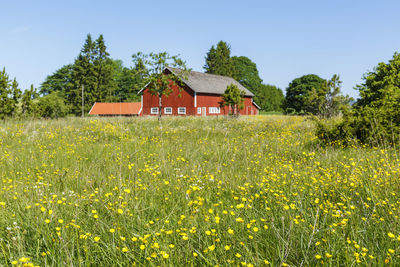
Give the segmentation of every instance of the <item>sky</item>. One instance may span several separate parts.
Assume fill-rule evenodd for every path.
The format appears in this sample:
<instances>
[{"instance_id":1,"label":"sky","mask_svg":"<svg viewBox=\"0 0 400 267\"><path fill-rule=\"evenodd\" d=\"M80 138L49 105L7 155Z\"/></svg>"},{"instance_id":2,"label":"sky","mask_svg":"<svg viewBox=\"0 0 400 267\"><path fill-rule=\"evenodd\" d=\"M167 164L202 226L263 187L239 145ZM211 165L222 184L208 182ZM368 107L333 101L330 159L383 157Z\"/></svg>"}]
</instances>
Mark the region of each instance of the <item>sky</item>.
<instances>
[{"instance_id":1,"label":"sky","mask_svg":"<svg viewBox=\"0 0 400 267\"><path fill-rule=\"evenodd\" d=\"M46 1L42 0L12 1L1 0L0 10L0 68L4 67L11 78L16 78L23 90L32 84L38 88L46 77L64 65L72 63L78 55L88 33L96 38L103 33L111 58L123 60L125 66L131 66L131 55L140 51L147 53L166 51L173 55L179 54L186 62L188 67L195 71L204 71L205 56L210 47L222 40L231 45L231 56L246 56L256 63L260 75L264 83L276 85L284 91L292 80L306 74L316 74L325 79L329 78L334 74L339 74L343 82L341 91L355 98L359 94L352 87L361 83L363 74L371 70L380 62L386 62L392 58L395 51L400 51L400 1L342 0L331 1L317 0L283 0L279 1L259 0L238 1L234 0L174 1L127 1L117 0L111 1L93 0Z\"/></svg>"}]
</instances>

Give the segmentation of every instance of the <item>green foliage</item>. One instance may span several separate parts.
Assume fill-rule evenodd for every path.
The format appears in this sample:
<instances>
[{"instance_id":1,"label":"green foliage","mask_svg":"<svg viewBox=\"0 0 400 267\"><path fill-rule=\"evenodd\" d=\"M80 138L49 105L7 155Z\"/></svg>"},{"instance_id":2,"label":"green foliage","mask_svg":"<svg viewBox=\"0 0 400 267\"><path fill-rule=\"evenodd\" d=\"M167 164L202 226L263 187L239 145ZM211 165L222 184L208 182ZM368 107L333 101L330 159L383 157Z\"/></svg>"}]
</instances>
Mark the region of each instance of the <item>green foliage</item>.
<instances>
[{"instance_id":1,"label":"green foliage","mask_svg":"<svg viewBox=\"0 0 400 267\"><path fill-rule=\"evenodd\" d=\"M262 84L262 80L259 76L258 70L256 64L248 58L244 56L239 57L235 56L231 58L234 68L234 73L233 78L239 82L245 87L255 94L259 91Z\"/></svg>"},{"instance_id":2,"label":"green foliage","mask_svg":"<svg viewBox=\"0 0 400 267\"><path fill-rule=\"evenodd\" d=\"M100 35L97 40L93 41L90 34L88 34L84 45L79 55L73 65L72 79L73 83L73 89L70 96L67 100L69 104L72 104L72 112L77 115L81 113L82 93L82 85L84 88L84 112L87 113L95 102L110 102L115 100L114 93L116 89L113 72L115 69L115 64L112 59L109 58L109 53L107 53L103 35Z\"/></svg>"},{"instance_id":3,"label":"green foliage","mask_svg":"<svg viewBox=\"0 0 400 267\"><path fill-rule=\"evenodd\" d=\"M21 96L21 91L18 86L18 84L15 77L13 81L10 80L8 75L5 70L5 67L0 73L0 119L4 120L7 117L16 116L17 105Z\"/></svg>"},{"instance_id":4,"label":"green foliage","mask_svg":"<svg viewBox=\"0 0 400 267\"><path fill-rule=\"evenodd\" d=\"M351 97L341 95L341 83L339 75L335 74L330 80L324 82L321 88L317 89L313 87L311 91L309 91L305 100L306 105L309 107L309 112L321 118L330 118L338 115L349 107L349 104L352 99Z\"/></svg>"},{"instance_id":5,"label":"green foliage","mask_svg":"<svg viewBox=\"0 0 400 267\"><path fill-rule=\"evenodd\" d=\"M325 136L329 136L329 140L337 142L346 142L349 138L354 138L360 142L366 144L378 146L383 146L396 144L400 144L400 54L395 53L392 59L387 63L379 63L377 67L371 72L366 73L363 78L364 82L356 87L360 93L360 97L353 107L353 110L346 112L343 120L336 126L344 130L336 134L334 131L325 125L320 125L319 129L317 133L322 140L327 141L321 136L323 132Z\"/></svg>"},{"instance_id":6,"label":"green foliage","mask_svg":"<svg viewBox=\"0 0 400 267\"><path fill-rule=\"evenodd\" d=\"M261 110L266 111L282 111L282 104L284 100L284 96L282 90L277 87L273 85L263 84L261 84L255 94L254 100L261 108Z\"/></svg>"},{"instance_id":7,"label":"green foliage","mask_svg":"<svg viewBox=\"0 0 400 267\"><path fill-rule=\"evenodd\" d=\"M224 106L230 106L231 108L232 115L239 116L239 111L244 108L244 96L245 92L240 90L236 85L232 84L228 85L223 95L222 96L222 101L221 105Z\"/></svg>"},{"instance_id":8,"label":"green foliage","mask_svg":"<svg viewBox=\"0 0 400 267\"><path fill-rule=\"evenodd\" d=\"M24 117L34 117L39 114L37 114L37 105L34 101L34 100L37 96L36 90L32 84L30 88L30 89L25 90L22 95L21 104L21 115Z\"/></svg>"},{"instance_id":9,"label":"green foliage","mask_svg":"<svg viewBox=\"0 0 400 267\"><path fill-rule=\"evenodd\" d=\"M59 92L53 92L49 94L39 98L37 102L37 111L39 116L45 118L59 118L64 117L69 114L70 110L70 107L65 103L64 99L60 94Z\"/></svg>"},{"instance_id":10,"label":"green foliage","mask_svg":"<svg viewBox=\"0 0 400 267\"><path fill-rule=\"evenodd\" d=\"M61 92L61 94L65 96L66 100L71 98L71 92L73 89L74 83L73 85L72 75L74 67L71 63L63 66L59 69L55 71L52 75L47 76L44 82L41 84L39 92L42 95L47 95L53 92Z\"/></svg>"},{"instance_id":11,"label":"green foliage","mask_svg":"<svg viewBox=\"0 0 400 267\"><path fill-rule=\"evenodd\" d=\"M295 79L291 82L286 90L286 95L284 103L284 109L286 113L308 113L315 114L316 110L318 109L316 104L310 105L310 92L318 98L326 93L326 89L324 85L326 81L318 76L313 74L309 74Z\"/></svg>"},{"instance_id":12,"label":"green foliage","mask_svg":"<svg viewBox=\"0 0 400 267\"><path fill-rule=\"evenodd\" d=\"M230 56L231 50L229 45L222 40L218 42L216 49L213 45L208 52L205 59L207 63L203 66L207 73L225 76L233 77L235 73L233 62Z\"/></svg>"}]
</instances>

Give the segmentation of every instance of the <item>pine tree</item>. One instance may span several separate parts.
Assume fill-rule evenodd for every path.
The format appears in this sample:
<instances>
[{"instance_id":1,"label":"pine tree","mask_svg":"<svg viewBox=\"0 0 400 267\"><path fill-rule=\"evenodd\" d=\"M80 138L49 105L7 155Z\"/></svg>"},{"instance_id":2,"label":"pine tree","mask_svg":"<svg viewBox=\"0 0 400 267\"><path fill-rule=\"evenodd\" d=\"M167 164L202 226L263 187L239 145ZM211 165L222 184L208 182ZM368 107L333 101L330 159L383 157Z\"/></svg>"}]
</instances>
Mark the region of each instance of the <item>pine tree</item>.
<instances>
[{"instance_id":1,"label":"pine tree","mask_svg":"<svg viewBox=\"0 0 400 267\"><path fill-rule=\"evenodd\" d=\"M230 56L231 50L230 52L230 47L225 41L220 41L217 45L217 47L212 46L207 54L205 59L206 63L204 67L207 73L225 76L233 77L235 72L234 71L234 67L233 62Z\"/></svg>"},{"instance_id":2,"label":"pine tree","mask_svg":"<svg viewBox=\"0 0 400 267\"><path fill-rule=\"evenodd\" d=\"M70 104L72 104L72 111L76 114L81 114L82 92L82 87L83 85L84 105L84 112L87 113L93 104L97 102L113 101L115 98L115 89L116 85L113 74L113 61L109 58L109 54L106 49L103 35L100 35L97 40L93 41L90 34L88 34L84 45L79 55L74 63L72 78L74 85L74 89L71 97Z\"/></svg>"},{"instance_id":3,"label":"pine tree","mask_svg":"<svg viewBox=\"0 0 400 267\"><path fill-rule=\"evenodd\" d=\"M10 100L11 106L11 116L15 116L17 112L17 106L22 95L22 93L19 87L18 88L18 83L16 80L16 78L14 78L14 79L11 86L11 102Z\"/></svg>"},{"instance_id":4,"label":"pine tree","mask_svg":"<svg viewBox=\"0 0 400 267\"><path fill-rule=\"evenodd\" d=\"M72 77L74 85L74 89L71 95L70 103L72 104L73 111L76 115L80 114L81 110L82 96L82 85L84 90L84 100L85 104L84 109L85 112L89 110L91 106L90 103L94 102L93 92L97 86L95 69L93 64L95 56L95 42L93 42L90 34L88 34L84 45L80 53L74 63L73 73Z\"/></svg>"},{"instance_id":5,"label":"pine tree","mask_svg":"<svg viewBox=\"0 0 400 267\"><path fill-rule=\"evenodd\" d=\"M4 119L11 116L15 115L18 102L21 96L21 91L18 87L18 84L15 77L13 81L10 80L8 75L6 72L4 67L0 74L0 119Z\"/></svg>"},{"instance_id":6,"label":"pine tree","mask_svg":"<svg viewBox=\"0 0 400 267\"><path fill-rule=\"evenodd\" d=\"M21 110L22 116L27 117L36 115L35 114L35 105L33 101L34 97L35 99L37 95L36 90L32 84L30 87L30 89L25 90L23 94L22 93L21 106Z\"/></svg>"},{"instance_id":7,"label":"pine tree","mask_svg":"<svg viewBox=\"0 0 400 267\"><path fill-rule=\"evenodd\" d=\"M95 42L95 57L93 63L95 72L97 76L96 79L96 87L94 91L96 95L96 101L105 102L109 102L113 101L116 84L114 83L113 76L113 61L109 58L109 54L106 50L106 46L105 44L103 35L101 34Z\"/></svg>"}]
</instances>

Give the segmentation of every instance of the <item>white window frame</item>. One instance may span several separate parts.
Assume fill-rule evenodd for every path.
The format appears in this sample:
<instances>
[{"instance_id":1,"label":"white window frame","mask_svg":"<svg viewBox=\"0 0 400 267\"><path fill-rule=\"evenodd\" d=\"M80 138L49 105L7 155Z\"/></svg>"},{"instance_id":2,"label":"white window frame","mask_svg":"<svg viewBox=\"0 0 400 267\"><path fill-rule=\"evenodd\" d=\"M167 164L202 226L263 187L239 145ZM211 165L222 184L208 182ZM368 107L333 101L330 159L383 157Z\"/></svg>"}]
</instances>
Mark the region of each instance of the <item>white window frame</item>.
<instances>
[{"instance_id":1,"label":"white window frame","mask_svg":"<svg viewBox=\"0 0 400 267\"><path fill-rule=\"evenodd\" d=\"M159 108L157 107L152 107L150 111L151 114L159 114Z\"/></svg>"},{"instance_id":2,"label":"white window frame","mask_svg":"<svg viewBox=\"0 0 400 267\"><path fill-rule=\"evenodd\" d=\"M202 109L203 108L199 107L197 109L197 114L202 114Z\"/></svg>"},{"instance_id":3,"label":"white window frame","mask_svg":"<svg viewBox=\"0 0 400 267\"><path fill-rule=\"evenodd\" d=\"M186 107L178 107L178 114L184 115L185 113L186 115Z\"/></svg>"},{"instance_id":4,"label":"white window frame","mask_svg":"<svg viewBox=\"0 0 400 267\"><path fill-rule=\"evenodd\" d=\"M220 107L209 107L209 114L220 114Z\"/></svg>"},{"instance_id":5,"label":"white window frame","mask_svg":"<svg viewBox=\"0 0 400 267\"><path fill-rule=\"evenodd\" d=\"M172 107L165 107L164 110L164 114L172 114L173 112L171 111L173 111ZM168 108L170 111L167 111Z\"/></svg>"}]
</instances>

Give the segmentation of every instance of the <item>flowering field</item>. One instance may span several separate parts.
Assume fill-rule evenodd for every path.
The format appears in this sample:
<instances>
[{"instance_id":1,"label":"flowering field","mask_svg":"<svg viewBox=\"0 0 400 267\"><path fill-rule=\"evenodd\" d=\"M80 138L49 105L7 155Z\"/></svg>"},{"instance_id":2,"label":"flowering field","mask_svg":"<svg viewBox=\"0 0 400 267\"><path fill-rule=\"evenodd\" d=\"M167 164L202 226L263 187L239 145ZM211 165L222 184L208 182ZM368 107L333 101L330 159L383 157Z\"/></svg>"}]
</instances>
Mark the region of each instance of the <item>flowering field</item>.
<instances>
[{"instance_id":1,"label":"flowering field","mask_svg":"<svg viewBox=\"0 0 400 267\"><path fill-rule=\"evenodd\" d=\"M155 119L133 118L70 119L26 122L2 122L0 126L0 265L75 266L84 265L123 266L132 265L191 266L210 265L258 266L362 265L400 264L400 228L399 224L400 164L398 151L378 148L325 148L320 146L313 133L313 124L301 117L267 116L254 116L235 120L219 118L164 118L161 124Z\"/></svg>"}]
</instances>

